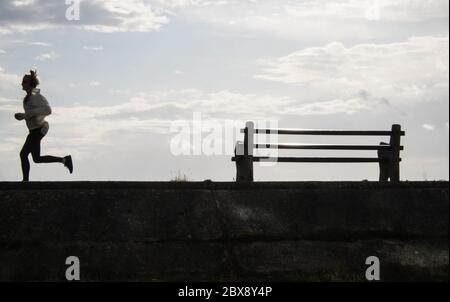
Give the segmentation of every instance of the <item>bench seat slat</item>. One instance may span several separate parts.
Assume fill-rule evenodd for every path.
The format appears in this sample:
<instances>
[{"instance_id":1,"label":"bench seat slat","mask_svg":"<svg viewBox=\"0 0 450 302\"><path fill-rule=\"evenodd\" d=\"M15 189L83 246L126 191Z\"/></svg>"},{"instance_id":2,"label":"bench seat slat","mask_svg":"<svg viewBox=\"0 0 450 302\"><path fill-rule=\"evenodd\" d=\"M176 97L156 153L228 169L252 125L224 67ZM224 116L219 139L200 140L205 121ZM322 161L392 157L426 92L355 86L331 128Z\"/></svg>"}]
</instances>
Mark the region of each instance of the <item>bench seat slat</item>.
<instances>
[{"instance_id":1,"label":"bench seat slat","mask_svg":"<svg viewBox=\"0 0 450 302\"><path fill-rule=\"evenodd\" d=\"M256 144L255 147L257 149L283 149L288 150L286 149L307 150L390 150L392 146L386 145L333 145L321 144L317 145L293 144ZM402 150L405 148L401 145L400 150Z\"/></svg>"},{"instance_id":2,"label":"bench seat slat","mask_svg":"<svg viewBox=\"0 0 450 302\"><path fill-rule=\"evenodd\" d=\"M322 163L378 163L380 160L377 158L363 158L349 157L345 158L341 157L281 157L277 158L261 157L254 157L252 161L257 162L265 161L272 162L278 162L285 163L289 162Z\"/></svg>"},{"instance_id":3,"label":"bench seat slat","mask_svg":"<svg viewBox=\"0 0 450 302\"><path fill-rule=\"evenodd\" d=\"M274 162L287 163L291 162L302 163L379 163L381 159L377 158L372 158L350 157L345 158L341 157L283 157L278 158L262 157L253 157L253 162ZM235 162L237 158L233 156L232 161Z\"/></svg>"}]
</instances>

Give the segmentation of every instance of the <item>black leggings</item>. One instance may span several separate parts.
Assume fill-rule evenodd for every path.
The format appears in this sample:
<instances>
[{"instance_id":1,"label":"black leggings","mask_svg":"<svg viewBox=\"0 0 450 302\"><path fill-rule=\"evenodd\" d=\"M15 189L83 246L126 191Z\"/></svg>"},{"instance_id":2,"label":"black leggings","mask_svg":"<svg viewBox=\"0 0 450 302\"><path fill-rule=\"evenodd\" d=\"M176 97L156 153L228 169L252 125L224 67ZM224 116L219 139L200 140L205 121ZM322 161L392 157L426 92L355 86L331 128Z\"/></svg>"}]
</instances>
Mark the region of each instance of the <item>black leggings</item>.
<instances>
[{"instance_id":1,"label":"black leggings","mask_svg":"<svg viewBox=\"0 0 450 302\"><path fill-rule=\"evenodd\" d=\"M28 181L29 179L30 164L28 158L28 157L31 152L34 163L62 163L64 159L60 157L48 156L40 156L40 142L44 136L41 131L42 128L38 128L30 131L29 135L27 137L22 149L20 153L21 162L23 175L23 181Z\"/></svg>"}]
</instances>

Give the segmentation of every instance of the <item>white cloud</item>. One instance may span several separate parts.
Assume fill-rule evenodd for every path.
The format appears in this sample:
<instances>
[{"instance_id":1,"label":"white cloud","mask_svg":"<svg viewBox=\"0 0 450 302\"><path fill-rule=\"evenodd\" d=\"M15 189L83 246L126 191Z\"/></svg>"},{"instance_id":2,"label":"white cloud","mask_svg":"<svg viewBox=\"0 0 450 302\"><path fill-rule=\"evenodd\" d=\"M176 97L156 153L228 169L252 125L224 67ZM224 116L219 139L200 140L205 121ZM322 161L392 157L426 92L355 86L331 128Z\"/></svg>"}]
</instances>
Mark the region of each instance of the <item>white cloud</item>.
<instances>
[{"instance_id":1,"label":"white cloud","mask_svg":"<svg viewBox=\"0 0 450 302\"><path fill-rule=\"evenodd\" d=\"M379 14L379 19L399 21L424 20L432 18L443 18L448 17L448 11L449 5L448 1L438 0L323 0L233 0L217 1L203 0L154 0L153 3L166 7L175 8L184 8L189 7L201 9L202 14L209 11L205 16L217 21L221 20L235 18L241 21L253 19L256 23L259 17L261 22L264 19L274 21L279 18L315 18L320 17L350 19L373 19L374 14Z\"/></svg>"},{"instance_id":2,"label":"white cloud","mask_svg":"<svg viewBox=\"0 0 450 302\"><path fill-rule=\"evenodd\" d=\"M301 116L312 115L327 115L338 114L342 113L351 115L362 110L366 110L371 108L371 104L369 104L361 99L356 97L345 100L338 99L336 100L320 102L309 104L303 104L298 106L290 107L282 110L283 113Z\"/></svg>"},{"instance_id":3,"label":"white cloud","mask_svg":"<svg viewBox=\"0 0 450 302\"><path fill-rule=\"evenodd\" d=\"M74 124L79 125L86 125L86 129L95 129L94 125L101 124L108 128L120 127L132 130L135 126L150 131L162 132L167 131L168 127L172 121L191 119L193 112L201 112L205 118L218 119L235 119L239 120L254 119L272 119L286 114L297 115L312 115L351 114L361 110L370 108L371 103L357 96L347 100L336 100L320 103L315 103L299 105L296 100L290 98L267 95L245 94L227 91L207 92L194 89L181 90L142 92L135 95L125 102L117 105L109 106L89 106L77 104L76 106L54 108L53 123L67 124L69 116L76 117Z\"/></svg>"},{"instance_id":4,"label":"white cloud","mask_svg":"<svg viewBox=\"0 0 450 302\"><path fill-rule=\"evenodd\" d=\"M34 46L50 47L51 45L51 44L44 42L30 42L27 44Z\"/></svg>"},{"instance_id":5,"label":"white cloud","mask_svg":"<svg viewBox=\"0 0 450 302\"><path fill-rule=\"evenodd\" d=\"M110 0L106 1L102 0L93 0L92 2L86 3L85 9L97 13L104 22L99 22L94 19L90 20L85 24L81 25L80 27L86 30L102 32L145 32L158 31L161 27L169 22L169 19L165 16L163 11L155 9L149 4L141 0L129 0L125 1L121 0Z\"/></svg>"},{"instance_id":6,"label":"white cloud","mask_svg":"<svg viewBox=\"0 0 450 302\"><path fill-rule=\"evenodd\" d=\"M35 0L13 0L12 3L12 5L19 7L24 6L26 6L34 4Z\"/></svg>"},{"instance_id":7,"label":"white cloud","mask_svg":"<svg viewBox=\"0 0 450 302\"><path fill-rule=\"evenodd\" d=\"M0 54L6 54L6 51L2 49L0 49Z\"/></svg>"},{"instance_id":8,"label":"white cloud","mask_svg":"<svg viewBox=\"0 0 450 302\"><path fill-rule=\"evenodd\" d=\"M449 37L416 37L403 42L388 44L363 44L349 47L337 42L321 47L307 48L278 59L259 60L259 64L263 67L263 71L255 78L265 80L311 87L318 91L325 89L333 91L340 97L363 90L377 97L402 102L414 102L448 98L449 64Z\"/></svg>"},{"instance_id":9,"label":"white cloud","mask_svg":"<svg viewBox=\"0 0 450 302\"><path fill-rule=\"evenodd\" d=\"M206 116L210 118L226 119L231 117L238 119L268 119L279 118L286 115L301 116L321 116L337 114L353 114L362 110L367 110L379 105L385 105L382 100L377 100L362 92L345 99L337 99L328 101L312 102L306 102L300 99L285 96L281 96L249 93L245 94L225 90L214 92L206 92L194 89L163 92L141 93L134 96L129 104L114 108L116 110L120 109L122 114L126 113L135 116L143 112L157 112L166 114L170 118L189 118L193 111L201 112Z\"/></svg>"},{"instance_id":10,"label":"white cloud","mask_svg":"<svg viewBox=\"0 0 450 302\"><path fill-rule=\"evenodd\" d=\"M92 81L88 84L91 86L95 86L93 87L99 86L102 84L98 81Z\"/></svg>"},{"instance_id":11,"label":"white cloud","mask_svg":"<svg viewBox=\"0 0 450 302\"><path fill-rule=\"evenodd\" d=\"M0 3L0 33L9 33L51 28L65 26L72 26L86 30L102 32L148 32L157 31L169 23L169 18L182 14L193 21L200 21L215 25L231 26L240 30L261 30L267 32L293 36L300 33L306 34L310 29L315 28L317 33L317 25L326 26L327 22L335 19L348 20L360 20L375 19L398 22L409 22L427 20L435 18L448 18L448 1L442 0L351 0L300 0L296 1L290 0L93 0L81 2L80 20L76 22L68 22L65 18L65 12L68 7L64 1L54 0L5 0ZM373 18L373 7L379 6L379 17ZM326 18L326 22L322 22Z\"/></svg>"},{"instance_id":12,"label":"white cloud","mask_svg":"<svg viewBox=\"0 0 450 302\"><path fill-rule=\"evenodd\" d=\"M15 40L12 40L11 43L18 44L24 44L34 46L50 47L52 45L48 43L47 42L35 41Z\"/></svg>"},{"instance_id":13,"label":"white cloud","mask_svg":"<svg viewBox=\"0 0 450 302\"><path fill-rule=\"evenodd\" d=\"M84 46L83 49L85 50L96 51L100 51L104 50L103 46Z\"/></svg>"},{"instance_id":14,"label":"white cloud","mask_svg":"<svg viewBox=\"0 0 450 302\"><path fill-rule=\"evenodd\" d=\"M14 105L18 102L17 101L12 99L6 98L0 96L0 104L2 104L2 106L12 105L13 103ZM1 107L4 108L0 110L4 110L5 107Z\"/></svg>"},{"instance_id":15,"label":"white cloud","mask_svg":"<svg viewBox=\"0 0 450 302\"><path fill-rule=\"evenodd\" d=\"M5 90L15 88L21 83L21 79L18 75L7 73L0 65L0 88L1 90Z\"/></svg>"},{"instance_id":16,"label":"white cloud","mask_svg":"<svg viewBox=\"0 0 450 302\"><path fill-rule=\"evenodd\" d=\"M69 6L64 1L56 0L24 0L18 1L6 0L0 2L0 33L7 34L18 32L24 32L34 30L40 30L68 26L90 31L105 32L147 32L156 31L169 22L168 18L165 14L165 10L161 9L155 8L147 1L141 0L98 0L82 1L80 8L80 20L75 22L66 20L65 13Z\"/></svg>"},{"instance_id":17,"label":"white cloud","mask_svg":"<svg viewBox=\"0 0 450 302\"><path fill-rule=\"evenodd\" d=\"M43 53L42 53L35 57L36 60L41 61L53 60L58 58L59 56L56 52L52 51L53 52Z\"/></svg>"},{"instance_id":18,"label":"white cloud","mask_svg":"<svg viewBox=\"0 0 450 302\"><path fill-rule=\"evenodd\" d=\"M236 121L281 119L285 116L322 116L340 114L353 114L359 111L372 109L373 103L360 95L344 100L336 100L304 104L293 98L259 94L244 94L225 90L221 91L209 92L193 89L184 89L186 90L154 91L137 93L127 101L117 105L105 106L97 106L78 104L71 106L52 106L54 112L47 118L52 126L63 129L64 137L72 138L61 143L75 149L80 153L93 152L100 145L114 144L114 140L109 139L118 131L124 133L128 137L134 137L141 134L169 134L171 124L175 121L191 121L194 112L200 112L203 118L210 122L230 120ZM0 98L0 114L12 115L19 108L19 104L11 100Z\"/></svg>"},{"instance_id":19,"label":"white cloud","mask_svg":"<svg viewBox=\"0 0 450 302\"><path fill-rule=\"evenodd\" d=\"M410 31L414 28L424 28L422 21L438 20L439 23L448 18L449 1L437 0L299 0L255 0L197 1L168 1L167 7L172 8L175 15L180 14L185 18L197 22L202 22L214 27L219 26L235 32L259 33L268 34L285 38L305 41L321 39L326 40L331 37L352 39L364 37L368 39L384 39L386 30L398 31L398 25L403 24L403 31ZM373 20L378 20L377 24L373 24ZM167 2L163 0L159 2Z\"/></svg>"},{"instance_id":20,"label":"white cloud","mask_svg":"<svg viewBox=\"0 0 450 302\"><path fill-rule=\"evenodd\" d=\"M155 133L167 133L170 125L174 120L191 120L193 112L201 112L204 118L224 120L272 119L286 114L297 115L325 115L345 113L349 114L368 108L369 104L357 97L347 100L336 100L322 103L300 104L294 99L268 95L246 94L227 91L207 92L194 89L144 92L135 95L127 101L117 105L109 106L90 106L78 104L74 106L53 106L53 113L49 118L52 124L59 125L66 127L77 137L88 140L90 144L102 143L101 138L116 130L131 131L143 130ZM0 112L13 112L17 106L8 99L1 100Z\"/></svg>"},{"instance_id":21,"label":"white cloud","mask_svg":"<svg viewBox=\"0 0 450 302\"><path fill-rule=\"evenodd\" d=\"M431 124L423 124L422 126L425 130L432 131L436 129L436 126Z\"/></svg>"},{"instance_id":22,"label":"white cloud","mask_svg":"<svg viewBox=\"0 0 450 302\"><path fill-rule=\"evenodd\" d=\"M411 21L426 20L432 18L443 18L448 17L448 11L449 5L448 1L436 0L422 1L424 0L368 0L364 1L360 0L336 0L332 1L326 0L311 0L307 1L293 1L285 6L288 13L296 17L337 17L347 19L366 19L396 21ZM377 14L377 18L372 18Z\"/></svg>"},{"instance_id":23,"label":"white cloud","mask_svg":"<svg viewBox=\"0 0 450 302\"><path fill-rule=\"evenodd\" d=\"M0 34L10 34L19 32L20 33L24 33L30 31L45 30L57 28L57 26L56 25L51 23L52 22L44 22L36 21L35 23L31 24L23 23L5 24L1 24L1 21L0 24Z\"/></svg>"},{"instance_id":24,"label":"white cloud","mask_svg":"<svg viewBox=\"0 0 450 302\"><path fill-rule=\"evenodd\" d=\"M207 7L208 6L220 6L228 4L230 4L230 0L154 0L152 1L155 5L159 5L163 7L176 8L183 8L191 6ZM245 1L247 0L242 0Z\"/></svg>"}]
</instances>

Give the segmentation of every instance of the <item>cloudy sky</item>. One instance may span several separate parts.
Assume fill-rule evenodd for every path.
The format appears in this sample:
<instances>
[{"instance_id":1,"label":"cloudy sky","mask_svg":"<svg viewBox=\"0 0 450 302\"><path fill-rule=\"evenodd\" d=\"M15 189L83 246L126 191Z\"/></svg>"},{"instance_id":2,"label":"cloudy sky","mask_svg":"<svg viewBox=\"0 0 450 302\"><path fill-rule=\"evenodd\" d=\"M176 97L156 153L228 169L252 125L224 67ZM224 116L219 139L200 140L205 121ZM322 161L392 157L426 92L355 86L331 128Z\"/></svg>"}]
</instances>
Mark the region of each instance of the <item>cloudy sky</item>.
<instances>
[{"instance_id":1,"label":"cloudy sky","mask_svg":"<svg viewBox=\"0 0 450 302\"><path fill-rule=\"evenodd\" d=\"M19 153L28 132L24 124L15 120L12 114L22 111L23 92L20 88L21 76L31 68L37 68L42 82L41 89L53 108L53 114L49 116L50 130L42 144L42 154L61 155L73 154L75 171L72 176L60 165L31 165L31 180L155 180L168 181L180 175L192 180L219 180L232 181L235 176L235 167L230 158L237 135L226 135L229 125L243 126L246 120L271 121L284 128L387 130L397 122L405 129L402 175L403 180L449 179L449 0L109 0L85 0L80 3L79 20L72 20L76 15L76 1L54 0L0 0L0 182L21 180ZM279 164L272 167L255 167L255 179L260 180L377 180L379 168L374 164ZM288 137L285 141L300 143L359 143L376 144L389 138L338 138ZM317 155L344 156L350 153L298 152L288 154L302 156ZM200 138L205 150L195 150L195 138ZM358 156L374 156L373 151L351 154ZM192 120L201 116L202 128ZM177 146L187 152L177 152Z\"/></svg>"}]
</instances>

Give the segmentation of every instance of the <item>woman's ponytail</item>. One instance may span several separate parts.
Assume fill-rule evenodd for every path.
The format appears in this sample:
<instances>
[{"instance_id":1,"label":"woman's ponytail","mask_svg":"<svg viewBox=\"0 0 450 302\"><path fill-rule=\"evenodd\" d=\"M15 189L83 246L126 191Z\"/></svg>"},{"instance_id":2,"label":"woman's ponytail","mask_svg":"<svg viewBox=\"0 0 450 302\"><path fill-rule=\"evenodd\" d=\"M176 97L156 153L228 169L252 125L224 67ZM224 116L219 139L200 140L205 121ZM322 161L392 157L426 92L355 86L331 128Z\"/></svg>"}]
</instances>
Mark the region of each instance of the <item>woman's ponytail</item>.
<instances>
[{"instance_id":1,"label":"woman's ponytail","mask_svg":"<svg viewBox=\"0 0 450 302\"><path fill-rule=\"evenodd\" d=\"M29 76L30 81L30 85L34 88L36 88L40 83L40 82L37 75L37 71L35 70L30 70L30 75L27 75L28 78Z\"/></svg>"}]
</instances>

